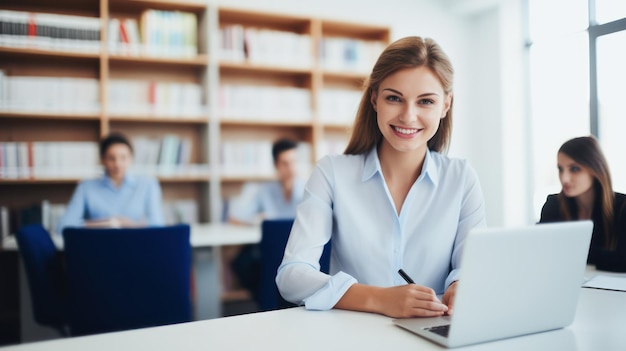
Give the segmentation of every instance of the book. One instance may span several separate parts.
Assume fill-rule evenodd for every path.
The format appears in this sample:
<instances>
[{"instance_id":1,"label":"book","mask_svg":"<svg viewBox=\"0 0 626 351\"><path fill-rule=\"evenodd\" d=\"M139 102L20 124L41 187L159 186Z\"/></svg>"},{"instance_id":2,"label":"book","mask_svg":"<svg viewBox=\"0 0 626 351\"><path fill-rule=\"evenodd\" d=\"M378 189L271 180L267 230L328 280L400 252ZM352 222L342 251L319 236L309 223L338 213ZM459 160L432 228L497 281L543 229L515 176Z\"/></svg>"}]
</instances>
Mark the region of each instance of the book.
<instances>
[{"instance_id":1,"label":"book","mask_svg":"<svg viewBox=\"0 0 626 351\"><path fill-rule=\"evenodd\" d=\"M7 10L0 10L0 45L12 47L30 47L53 50L97 53L100 49L100 19L96 17L77 16L48 13L30 12Z\"/></svg>"},{"instance_id":2,"label":"book","mask_svg":"<svg viewBox=\"0 0 626 351\"><path fill-rule=\"evenodd\" d=\"M17 143L13 142L4 142L3 145L3 152L4 170L3 175L4 173L4 178L18 178L18 152Z\"/></svg>"},{"instance_id":3,"label":"book","mask_svg":"<svg viewBox=\"0 0 626 351\"><path fill-rule=\"evenodd\" d=\"M206 110L202 100L202 88L199 84L189 83L166 82L149 80L112 79L109 83L109 112L114 115L133 115L162 117L200 118Z\"/></svg>"},{"instance_id":4,"label":"book","mask_svg":"<svg viewBox=\"0 0 626 351\"><path fill-rule=\"evenodd\" d=\"M32 163L29 158L29 143L25 142L18 142L16 147L17 147L18 174L16 175L20 178L29 178L30 174L31 174L31 170L30 166Z\"/></svg>"},{"instance_id":5,"label":"book","mask_svg":"<svg viewBox=\"0 0 626 351\"><path fill-rule=\"evenodd\" d=\"M99 79L92 78L64 77L66 78L27 76L8 76L4 79L7 92L6 99L3 104L5 110L13 111L32 112L89 113L95 113L100 111L99 94Z\"/></svg>"},{"instance_id":6,"label":"book","mask_svg":"<svg viewBox=\"0 0 626 351\"><path fill-rule=\"evenodd\" d=\"M122 52L124 53L128 53L129 51L129 35L128 35L126 27L123 21L118 21L119 25L119 31L120 43L121 43L120 47Z\"/></svg>"},{"instance_id":7,"label":"book","mask_svg":"<svg viewBox=\"0 0 626 351\"><path fill-rule=\"evenodd\" d=\"M7 238L10 234L10 223L9 208L6 206L0 206L0 243L2 243L6 237Z\"/></svg>"},{"instance_id":8,"label":"book","mask_svg":"<svg viewBox=\"0 0 626 351\"><path fill-rule=\"evenodd\" d=\"M127 38L128 48L129 54L134 55L138 55L141 51L141 44L139 30L137 20L133 18L128 18L123 21L123 25Z\"/></svg>"},{"instance_id":9,"label":"book","mask_svg":"<svg viewBox=\"0 0 626 351\"><path fill-rule=\"evenodd\" d=\"M172 134L164 135L161 141L161 149L159 157L159 166L163 169L171 169L172 166L176 165L176 161L178 152L178 148L179 140L178 136Z\"/></svg>"},{"instance_id":10,"label":"book","mask_svg":"<svg viewBox=\"0 0 626 351\"><path fill-rule=\"evenodd\" d=\"M119 53L119 47L118 43L120 40L120 22L118 18L113 18L109 20L108 29L108 49L110 53Z\"/></svg>"},{"instance_id":11,"label":"book","mask_svg":"<svg viewBox=\"0 0 626 351\"><path fill-rule=\"evenodd\" d=\"M311 100L311 91L308 89L293 87L265 86L261 86L237 84L222 84L219 88L219 95L218 104L219 114L225 119L231 118L252 120L257 119L265 121L280 121L289 120L308 121L312 119Z\"/></svg>"},{"instance_id":12,"label":"book","mask_svg":"<svg viewBox=\"0 0 626 351\"><path fill-rule=\"evenodd\" d=\"M4 70L0 70L0 110L4 110L6 108L6 104L8 99L7 78L6 74Z\"/></svg>"},{"instance_id":13,"label":"book","mask_svg":"<svg viewBox=\"0 0 626 351\"><path fill-rule=\"evenodd\" d=\"M198 55L197 33L198 29L197 18L194 13L179 11L168 11L148 9L142 12L140 16L138 25L140 38L144 48L143 52L148 55L159 56L182 57L192 57Z\"/></svg>"}]
</instances>

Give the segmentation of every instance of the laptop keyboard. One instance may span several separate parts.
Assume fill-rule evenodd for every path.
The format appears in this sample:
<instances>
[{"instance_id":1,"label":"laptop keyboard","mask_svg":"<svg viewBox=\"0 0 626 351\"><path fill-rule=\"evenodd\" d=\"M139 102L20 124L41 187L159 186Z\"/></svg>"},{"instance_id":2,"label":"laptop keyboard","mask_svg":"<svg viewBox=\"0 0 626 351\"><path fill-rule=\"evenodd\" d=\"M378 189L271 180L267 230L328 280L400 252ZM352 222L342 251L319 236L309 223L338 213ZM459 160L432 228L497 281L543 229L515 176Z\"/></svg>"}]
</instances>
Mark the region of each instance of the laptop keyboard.
<instances>
[{"instance_id":1,"label":"laptop keyboard","mask_svg":"<svg viewBox=\"0 0 626 351\"><path fill-rule=\"evenodd\" d=\"M442 326L437 326L426 328L424 329L447 338L449 333L450 325L440 325Z\"/></svg>"}]
</instances>

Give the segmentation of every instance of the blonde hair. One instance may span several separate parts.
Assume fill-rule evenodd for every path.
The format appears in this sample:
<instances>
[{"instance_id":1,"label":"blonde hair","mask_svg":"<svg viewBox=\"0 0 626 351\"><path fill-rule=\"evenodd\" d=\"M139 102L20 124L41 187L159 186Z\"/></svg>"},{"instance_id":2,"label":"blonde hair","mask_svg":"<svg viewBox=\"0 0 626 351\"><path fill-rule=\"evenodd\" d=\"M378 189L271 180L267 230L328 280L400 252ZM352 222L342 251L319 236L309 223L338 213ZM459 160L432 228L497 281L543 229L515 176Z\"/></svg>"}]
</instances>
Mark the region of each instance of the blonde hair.
<instances>
[{"instance_id":1,"label":"blonde hair","mask_svg":"<svg viewBox=\"0 0 626 351\"><path fill-rule=\"evenodd\" d=\"M382 139L382 134L377 124L377 115L371 102L372 94L377 91L382 81L392 74L403 69L426 66L437 76L446 94L451 94L454 70L448 57L433 39L413 36L400 39L390 44L378 58L369 77L364 82L364 92L357 113L349 142L344 152L346 154L362 154L366 153L379 144ZM436 133L428 142L428 146L431 150L444 153L448 151L452 129L452 102L445 118L440 119L439 127Z\"/></svg>"}]
</instances>

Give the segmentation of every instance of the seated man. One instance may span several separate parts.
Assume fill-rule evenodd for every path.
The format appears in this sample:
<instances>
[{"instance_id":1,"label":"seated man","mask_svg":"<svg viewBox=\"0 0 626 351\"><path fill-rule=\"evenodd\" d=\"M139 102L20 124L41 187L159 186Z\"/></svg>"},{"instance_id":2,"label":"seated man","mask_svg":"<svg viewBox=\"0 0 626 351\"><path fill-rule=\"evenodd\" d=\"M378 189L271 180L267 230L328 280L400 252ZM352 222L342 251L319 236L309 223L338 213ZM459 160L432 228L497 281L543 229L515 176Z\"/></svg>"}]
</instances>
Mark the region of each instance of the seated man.
<instances>
[{"instance_id":1,"label":"seated man","mask_svg":"<svg viewBox=\"0 0 626 351\"><path fill-rule=\"evenodd\" d=\"M289 139L280 139L273 144L272 151L273 160L277 175L277 180L261 184L257 188L251 189L249 185L245 188L242 196L231 204L229 216L229 222L239 224L256 224L265 219L286 219L295 218L296 208L302 199L304 190L304 180L298 178L297 171L298 162L297 155L297 143ZM242 286L250 291L255 300L258 293L260 274L260 253L258 244L243 246L230 265Z\"/></svg>"}]
</instances>

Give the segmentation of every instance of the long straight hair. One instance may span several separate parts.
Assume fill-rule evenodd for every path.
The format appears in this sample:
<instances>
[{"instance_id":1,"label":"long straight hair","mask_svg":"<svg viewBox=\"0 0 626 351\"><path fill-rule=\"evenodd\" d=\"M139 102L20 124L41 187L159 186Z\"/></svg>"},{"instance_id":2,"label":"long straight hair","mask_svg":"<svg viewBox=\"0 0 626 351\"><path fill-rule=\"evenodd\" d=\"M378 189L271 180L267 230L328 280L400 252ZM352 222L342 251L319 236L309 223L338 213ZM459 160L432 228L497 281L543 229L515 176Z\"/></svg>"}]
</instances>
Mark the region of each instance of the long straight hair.
<instances>
[{"instance_id":1,"label":"long straight hair","mask_svg":"<svg viewBox=\"0 0 626 351\"><path fill-rule=\"evenodd\" d=\"M605 246L608 249L615 249L617 244L617 234L614 230L614 195L610 173L607 161L601 150L600 146L596 138L592 136L585 136L576 138L569 140L562 145L558 152L564 154L589 171L594 178L595 202L600 204L604 228ZM569 208L566 197L562 190L557 197L561 214L565 219L570 220L574 217Z\"/></svg>"},{"instance_id":2,"label":"long straight hair","mask_svg":"<svg viewBox=\"0 0 626 351\"><path fill-rule=\"evenodd\" d=\"M445 93L449 95L452 91L452 87L454 71L449 59L437 43L433 39L414 36L399 39L388 46L379 57L370 75L364 82L364 92L362 96L355 120L351 137L344 153L356 155L366 153L379 144L382 139L382 134L377 123L377 115L371 103L372 93L377 92L382 81L392 74L403 69L426 66L436 75L441 83ZM445 118L440 119L438 130L428 142L428 146L431 150L444 153L448 150L452 129L452 102Z\"/></svg>"}]
</instances>

